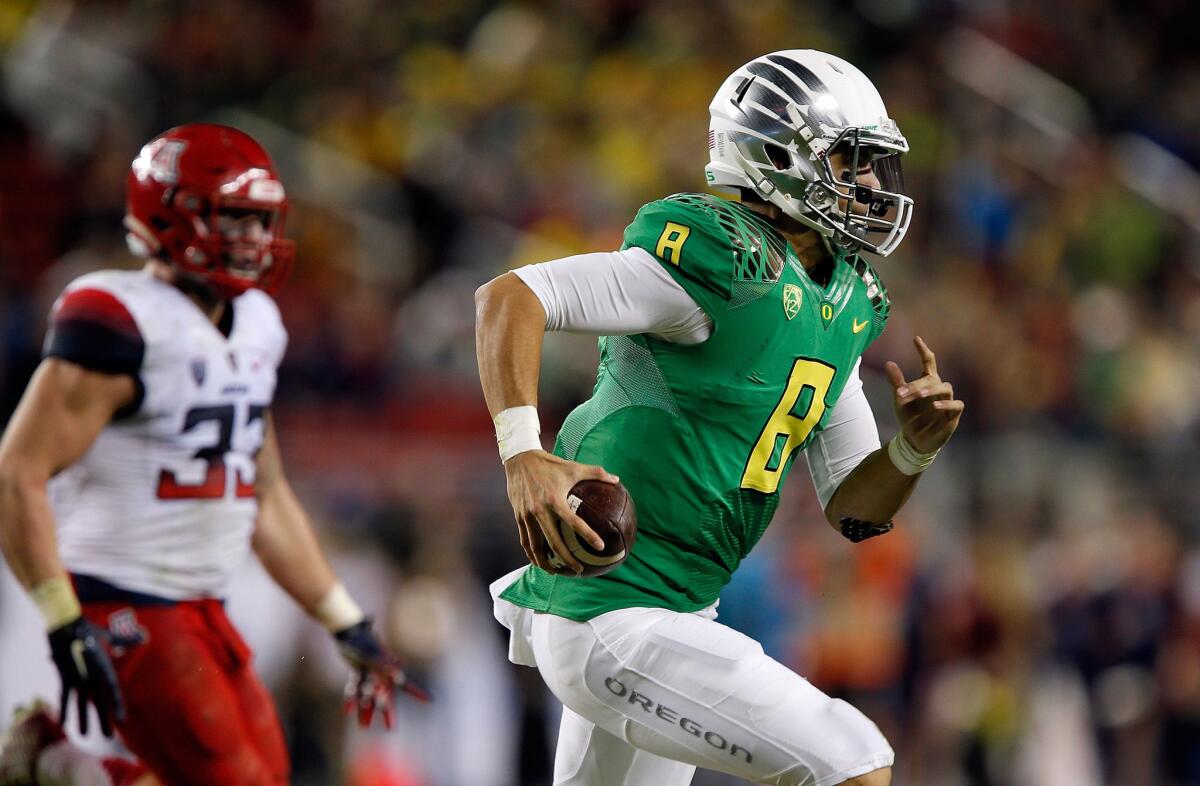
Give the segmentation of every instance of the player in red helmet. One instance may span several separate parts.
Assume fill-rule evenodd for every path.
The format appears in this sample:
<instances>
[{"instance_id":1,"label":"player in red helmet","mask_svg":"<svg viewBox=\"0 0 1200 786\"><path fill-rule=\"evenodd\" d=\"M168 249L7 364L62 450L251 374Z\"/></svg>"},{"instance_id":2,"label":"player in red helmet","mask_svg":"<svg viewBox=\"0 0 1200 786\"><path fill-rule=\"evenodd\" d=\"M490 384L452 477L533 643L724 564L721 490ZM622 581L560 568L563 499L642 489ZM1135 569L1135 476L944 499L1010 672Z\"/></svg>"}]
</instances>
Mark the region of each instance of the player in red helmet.
<instances>
[{"instance_id":1,"label":"player in red helmet","mask_svg":"<svg viewBox=\"0 0 1200 786\"><path fill-rule=\"evenodd\" d=\"M52 657L63 681L59 714L39 705L11 726L0 750L0 784L60 783L272 786L289 781L286 749L272 702L250 665L250 651L225 616L222 600L230 570L252 548L275 581L331 632L354 671L348 695L366 726L377 709L390 727L393 688L420 695L372 631L371 623L334 575L283 472L270 409L287 335L270 292L281 284L292 262L293 244L281 238L288 201L269 155L250 135L224 125L190 124L167 131L143 147L128 175L126 224L131 249L148 259L142 271L98 271L71 282L54 305L42 362L0 442L0 550L45 619ZM65 741L59 725L73 702L83 732L91 703L106 734L116 730L141 764L93 758Z\"/></svg>"},{"instance_id":2,"label":"player in red helmet","mask_svg":"<svg viewBox=\"0 0 1200 786\"><path fill-rule=\"evenodd\" d=\"M251 136L230 127L207 124L192 124L172 129L145 145L133 163L127 178L125 226L136 252L166 260L185 277L201 281L220 297L232 298L254 287L274 294L290 270L294 251L293 242L282 238L288 205L284 188L266 151ZM249 217L258 218L260 233L253 238L222 231L223 223Z\"/></svg>"}]
</instances>

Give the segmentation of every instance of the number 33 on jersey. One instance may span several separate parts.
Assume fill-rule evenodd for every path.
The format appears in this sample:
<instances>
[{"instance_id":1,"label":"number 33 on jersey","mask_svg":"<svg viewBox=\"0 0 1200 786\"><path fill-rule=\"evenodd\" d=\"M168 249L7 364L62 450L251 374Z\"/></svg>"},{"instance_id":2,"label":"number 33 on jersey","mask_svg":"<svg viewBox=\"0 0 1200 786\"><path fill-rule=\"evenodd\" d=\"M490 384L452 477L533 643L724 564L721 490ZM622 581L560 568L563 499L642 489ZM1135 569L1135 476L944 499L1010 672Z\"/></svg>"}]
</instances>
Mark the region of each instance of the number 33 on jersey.
<instances>
[{"instance_id":1,"label":"number 33 on jersey","mask_svg":"<svg viewBox=\"0 0 1200 786\"><path fill-rule=\"evenodd\" d=\"M277 367L288 340L273 299L253 289L230 302L220 325L215 325L183 292L145 272L106 271L82 277L67 287L53 309L45 353L103 373L130 374L137 382L138 397L105 428L85 457L53 479L50 487L65 561L72 572L104 576L125 588L167 598L216 594L227 570L245 554L257 514L255 487L256 456L264 441L266 413L275 391Z\"/></svg>"}]
</instances>

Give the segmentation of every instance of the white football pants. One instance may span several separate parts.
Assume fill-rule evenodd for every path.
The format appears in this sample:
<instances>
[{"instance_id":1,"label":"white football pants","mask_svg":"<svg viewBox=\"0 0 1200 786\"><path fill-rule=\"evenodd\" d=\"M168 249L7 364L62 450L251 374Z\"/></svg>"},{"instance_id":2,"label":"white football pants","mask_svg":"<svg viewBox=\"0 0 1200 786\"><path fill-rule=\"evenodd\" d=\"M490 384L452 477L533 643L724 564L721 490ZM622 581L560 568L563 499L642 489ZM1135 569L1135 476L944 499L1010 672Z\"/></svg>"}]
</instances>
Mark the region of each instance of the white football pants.
<instances>
[{"instance_id":1,"label":"white football pants","mask_svg":"<svg viewBox=\"0 0 1200 786\"><path fill-rule=\"evenodd\" d=\"M697 766L722 771L753 782L775 786L828 786L892 764L895 755L876 725L851 705L828 696L764 653L759 643L715 621L715 608L687 615L654 607L616 610L582 623L518 607L497 597L519 574L513 573L492 584L496 617L510 629L510 661L538 668L550 689L565 705L556 755L554 781L557 786L688 786Z\"/></svg>"}]
</instances>

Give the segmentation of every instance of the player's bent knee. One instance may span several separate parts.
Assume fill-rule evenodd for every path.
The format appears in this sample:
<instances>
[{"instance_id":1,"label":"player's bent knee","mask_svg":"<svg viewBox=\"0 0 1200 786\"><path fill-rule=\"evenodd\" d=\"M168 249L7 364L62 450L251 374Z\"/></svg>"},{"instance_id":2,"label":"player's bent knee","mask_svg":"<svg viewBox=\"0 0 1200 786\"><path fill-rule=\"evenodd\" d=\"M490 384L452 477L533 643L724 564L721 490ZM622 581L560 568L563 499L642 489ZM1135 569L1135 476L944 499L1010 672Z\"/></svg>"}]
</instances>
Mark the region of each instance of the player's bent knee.
<instances>
[{"instance_id":1,"label":"player's bent knee","mask_svg":"<svg viewBox=\"0 0 1200 786\"><path fill-rule=\"evenodd\" d=\"M839 786L890 786L892 769L889 767L884 767L861 775L854 777L842 782Z\"/></svg>"}]
</instances>

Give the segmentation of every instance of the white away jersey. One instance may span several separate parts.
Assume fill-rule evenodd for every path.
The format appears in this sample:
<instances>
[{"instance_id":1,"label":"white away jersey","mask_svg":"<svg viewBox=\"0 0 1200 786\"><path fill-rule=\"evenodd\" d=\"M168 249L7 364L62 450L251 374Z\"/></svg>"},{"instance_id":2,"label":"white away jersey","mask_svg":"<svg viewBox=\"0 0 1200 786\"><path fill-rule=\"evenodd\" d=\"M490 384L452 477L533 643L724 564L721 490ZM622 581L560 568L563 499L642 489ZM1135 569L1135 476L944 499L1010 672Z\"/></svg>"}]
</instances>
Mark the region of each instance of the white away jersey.
<instances>
[{"instance_id":1,"label":"white away jersey","mask_svg":"<svg viewBox=\"0 0 1200 786\"><path fill-rule=\"evenodd\" d=\"M98 578L121 589L172 599L221 596L229 573L246 556L256 519L255 458L264 438L264 414L271 403L287 338L275 301L261 291L251 290L234 300L219 328L183 292L145 272L103 271L81 277L69 285L54 305L45 353L97 371L130 374L138 381L139 398L114 418L83 458L51 480L50 489L63 561L70 573Z\"/></svg>"}]
</instances>

